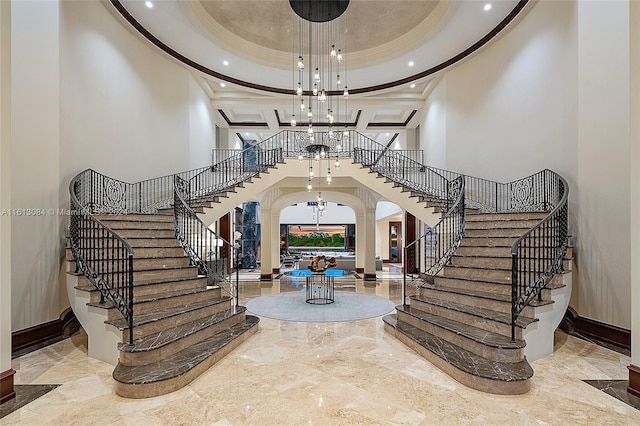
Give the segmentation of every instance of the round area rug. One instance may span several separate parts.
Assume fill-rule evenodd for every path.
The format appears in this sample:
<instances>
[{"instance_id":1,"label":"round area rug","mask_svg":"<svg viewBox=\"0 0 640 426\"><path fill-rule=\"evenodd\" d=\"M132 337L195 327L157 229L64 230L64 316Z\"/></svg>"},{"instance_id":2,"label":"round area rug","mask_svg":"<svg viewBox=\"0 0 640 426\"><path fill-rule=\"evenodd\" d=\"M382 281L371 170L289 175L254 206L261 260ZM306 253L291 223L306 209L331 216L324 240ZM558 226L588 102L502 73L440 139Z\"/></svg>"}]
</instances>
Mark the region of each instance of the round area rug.
<instances>
[{"instance_id":1,"label":"round area rug","mask_svg":"<svg viewBox=\"0 0 640 426\"><path fill-rule=\"evenodd\" d=\"M359 320L371 318L384 315L392 311L395 307L394 303L387 299L378 296L336 291L334 303L325 305L316 305L305 303L305 292L294 291L264 296L249 300L246 304L246 309L256 315L278 320L308 322L335 322Z\"/></svg>"}]
</instances>

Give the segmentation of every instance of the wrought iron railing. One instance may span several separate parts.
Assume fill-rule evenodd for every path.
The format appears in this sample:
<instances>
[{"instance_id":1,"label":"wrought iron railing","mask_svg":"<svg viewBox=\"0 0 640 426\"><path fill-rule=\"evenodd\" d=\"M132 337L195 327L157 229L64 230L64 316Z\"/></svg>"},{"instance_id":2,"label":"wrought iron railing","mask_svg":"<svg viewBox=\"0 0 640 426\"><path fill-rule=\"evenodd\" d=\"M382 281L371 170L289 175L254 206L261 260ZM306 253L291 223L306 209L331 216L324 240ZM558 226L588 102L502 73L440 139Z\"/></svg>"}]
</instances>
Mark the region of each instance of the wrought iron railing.
<instances>
[{"instance_id":1,"label":"wrought iron railing","mask_svg":"<svg viewBox=\"0 0 640 426\"><path fill-rule=\"evenodd\" d=\"M238 282L233 282L227 274L227 260L236 259L233 246L226 240L218 235L204 224L187 202L185 195L190 193L190 182L183 179L179 176L175 176L174 195L174 226L177 239L190 259L190 263L198 268L199 274L206 276L208 285L217 285L232 298L233 306L238 306Z\"/></svg>"},{"instance_id":2,"label":"wrought iron railing","mask_svg":"<svg viewBox=\"0 0 640 426\"><path fill-rule=\"evenodd\" d=\"M532 207L539 207L541 211L551 211L548 215L517 240L511 248L512 265L511 278L512 282L511 339L515 342L515 331L517 319L523 310L535 298L541 301L542 291L556 274L563 271L563 264L568 245L568 197L569 189L567 181L556 173L547 169L535 175L532 181L537 183L538 195L527 197L528 201L525 205L525 210ZM526 195L522 193L517 196Z\"/></svg>"},{"instance_id":3,"label":"wrought iron railing","mask_svg":"<svg viewBox=\"0 0 640 426\"><path fill-rule=\"evenodd\" d=\"M511 333L514 340L517 320L522 311L536 298L541 299L543 290L555 274L563 271L563 262L568 242L568 197L569 189L566 180L552 170L544 170L530 176L507 183L501 183L464 175L466 208L475 209L482 213L548 212L549 214L518 239L514 244L511 251L512 260L511 275L512 294L511 301ZM461 176L459 173L428 167L449 179Z\"/></svg>"},{"instance_id":4,"label":"wrought iron railing","mask_svg":"<svg viewBox=\"0 0 640 426\"><path fill-rule=\"evenodd\" d=\"M428 201L434 206L439 206L445 211L452 206L452 198L448 192L450 188L450 183L445 177L404 155L403 151L380 149L370 149L355 147L353 151L354 162L359 163L408 190L412 191L415 195L421 197L424 201Z\"/></svg>"},{"instance_id":5,"label":"wrought iron railing","mask_svg":"<svg viewBox=\"0 0 640 426\"><path fill-rule=\"evenodd\" d=\"M422 285L423 281L438 274L450 260L459 246L464 234L465 224L465 183L464 176L460 176L449 183L448 195L451 207L434 226L426 229L424 235L404 247L404 270L402 298L404 304L406 304L406 299L409 295L407 285L408 278L413 283L415 278L419 284L415 285L414 289Z\"/></svg>"},{"instance_id":6,"label":"wrought iron railing","mask_svg":"<svg viewBox=\"0 0 640 426\"><path fill-rule=\"evenodd\" d=\"M481 213L499 213L549 211L545 198L547 195L546 170L533 175L507 183L502 183L476 177L464 175L466 184L466 207L478 210ZM429 166L428 168L440 174L449 180L453 180L462 174Z\"/></svg>"},{"instance_id":7,"label":"wrought iron railing","mask_svg":"<svg viewBox=\"0 0 640 426\"><path fill-rule=\"evenodd\" d=\"M76 176L70 183L70 207L71 211L69 233L70 246L76 263L76 272L81 273L93 284L100 293L100 303L110 302L123 316L127 323L129 334L129 344L133 345L133 263L134 251L128 243L92 214L97 203L87 201L92 199L92 193L95 189L94 184L91 178L95 172L88 170Z\"/></svg>"},{"instance_id":8,"label":"wrought iron railing","mask_svg":"<svg viewBox=\"0 0 640 426\"><path fill-rule=\"evenodd\" d=\"M187 202L222 193L227 190L241 184L251 178L283 162L283 148L278 146L271 146L271 138L264 142L235 152L229 157L215 164L189 176L179 176L188 182L189 193L183 194Z\"/></svg>"}]
</instances>

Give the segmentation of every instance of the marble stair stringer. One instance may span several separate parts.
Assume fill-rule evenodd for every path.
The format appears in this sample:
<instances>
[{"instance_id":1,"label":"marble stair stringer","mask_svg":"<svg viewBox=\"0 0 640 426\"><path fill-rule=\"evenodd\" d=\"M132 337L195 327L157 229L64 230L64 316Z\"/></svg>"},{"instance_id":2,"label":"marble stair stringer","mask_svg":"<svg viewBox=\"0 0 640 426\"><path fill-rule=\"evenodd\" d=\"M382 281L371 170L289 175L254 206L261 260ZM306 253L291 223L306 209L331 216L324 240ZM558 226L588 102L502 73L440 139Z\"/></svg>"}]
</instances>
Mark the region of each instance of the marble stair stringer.
<instances>
[{"instance_id":1,"label":"marble stair stringer","mask_svg":"<svg viewBox=\"0 0 640 426\"><path fill-rule=\"evenodd\" d=\"M205 224L209 225L244 202L257 200L256 195L266 191L279 184L284 178L298 178L305 179L305 186L308 173L308 163L300 162L296 159L287 158L284 162L251 179L241 187L234 188L233 192L229 192L215 203L211 203L210 207L205 206L202 212L198 214ZM345 159L337 169L332 169L332 175L334 182L341 178L352 178L368 189L381 195L383 199L393 202L404 210L409 212L425 223L433 225L441 218L441 214L432 207L416 198L411 196L411 192L405 190L400 186L395 185L391 182L387 182L376 173L372 173L369 169ZM331 188L323 187L323 193L331 192Z\"/></svg>"}]
</instances>

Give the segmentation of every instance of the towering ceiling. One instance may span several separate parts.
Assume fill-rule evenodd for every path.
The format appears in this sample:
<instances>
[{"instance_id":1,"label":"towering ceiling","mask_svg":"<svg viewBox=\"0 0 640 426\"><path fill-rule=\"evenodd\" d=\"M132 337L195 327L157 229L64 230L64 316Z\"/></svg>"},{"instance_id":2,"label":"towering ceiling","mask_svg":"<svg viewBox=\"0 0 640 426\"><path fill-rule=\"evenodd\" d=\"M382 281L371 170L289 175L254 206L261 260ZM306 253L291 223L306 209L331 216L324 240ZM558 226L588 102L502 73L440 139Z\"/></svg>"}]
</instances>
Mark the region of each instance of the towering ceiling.
<instances>
[{"instance_id":1,"label":"towering ceiling","mask_svg":"<svg viewBox=\"0 0 640 426\"><path fill-rule=\"evenodd\" d=\"M360 131L385 131L415 127L420 121L421 109L433 80L443 71L484 47L528 10L528 0L351 0L347 9L340 19L338 31L345 49L349 90L352 95L342 120L351 123ZM290 94L294 91L294 62L297 57L295 34L299 32L299 20L286 0L170 0L154 1L151 9L140 0L109 0L118 13L143 37L171 56L197 72L220 115L231 128L261 129L268 132L279 131L293 111Z\"/></svg>"}]
</instances>

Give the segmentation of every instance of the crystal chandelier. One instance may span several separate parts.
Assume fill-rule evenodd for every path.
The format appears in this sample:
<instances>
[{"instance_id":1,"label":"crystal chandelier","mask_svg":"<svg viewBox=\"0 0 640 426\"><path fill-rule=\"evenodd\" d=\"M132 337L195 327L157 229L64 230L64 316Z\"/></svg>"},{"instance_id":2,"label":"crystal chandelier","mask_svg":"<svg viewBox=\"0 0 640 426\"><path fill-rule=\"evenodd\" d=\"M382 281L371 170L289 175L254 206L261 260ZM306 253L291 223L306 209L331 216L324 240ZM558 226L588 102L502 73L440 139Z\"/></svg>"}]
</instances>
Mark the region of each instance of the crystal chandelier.
<instances>
[{"instance_id":1,"label":"crystal chandelier","mask_svg":"<svg viewBox=\"0 0 640 426\"><path fill-rule=\"evenodd\" d=\"M291 126L304 125L307 130L300 133L298 144L300 162L306 157L309 162L308 191L313 190L314 172L314 164L316 165L318 194L314 210L317 225L324 214L326 203L322 197L320 176L323 168L323 161L327 162L326 168L327 172L326 179L327 185L331 185L331 156L335 153L335 167L339 167L339 155L342 145L341 141L346 141L349 134L344 119L344 130L340 132L339 126L340 108L344 103L344 113L347 114L347 101L349 94L347 84L346 55L341 43L346 44L346 33L342 30L340 16L346 11L350 0L290 0L290 6L298 17L297 26L295 17L292 31L294 96ZM298 111L299 122L295 119Z\"/></svg>"}]
</instances>

